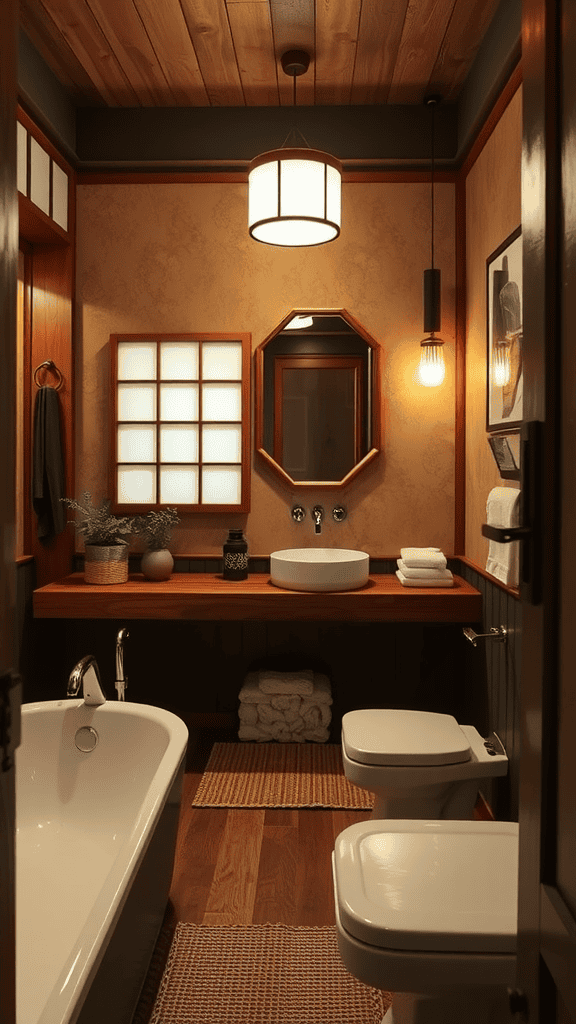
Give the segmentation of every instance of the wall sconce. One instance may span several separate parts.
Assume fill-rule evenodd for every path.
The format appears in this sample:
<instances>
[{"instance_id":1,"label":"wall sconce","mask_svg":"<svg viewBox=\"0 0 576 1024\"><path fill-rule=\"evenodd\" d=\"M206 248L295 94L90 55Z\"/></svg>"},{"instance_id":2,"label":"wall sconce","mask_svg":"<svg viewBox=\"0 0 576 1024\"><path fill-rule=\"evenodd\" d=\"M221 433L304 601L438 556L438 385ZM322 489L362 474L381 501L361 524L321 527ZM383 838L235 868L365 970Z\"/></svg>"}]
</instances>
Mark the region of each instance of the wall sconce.
<instances>
[{"instance_id":1,"label":"wall sconce","mask_svg":"<svg viewBox=\"0 0 576 1024\"><path fill-rule=\"evenodd\" d=\"M417 374L418 382L425 386L432 387L440 386L445 376L445 366L443 352L443 340L437 337L435 332L440 330L440 303L441 275L440 270L434 268L434 157L435 125L434 112L436 105L441 99L437 96L432 96L425 99L425 103L432 109L431 140L431 268L424 271L423 291L424 307L424 331L428 336L421 341L421 356Z\"/></svg>"},{"instance_id":2,"label":"wall sconce","mask_svg":"<svg viewBox=\"0 0 576 1024\"><path fill-rule=\"evenodd\" d=\"M304 147L284 147L262 154L250 162L248 169L248 213L249 233L255 240L273 245L290 247L311 246L335 240L340 234L341 212L341 162L327 153L311 149L299 132L304 143ZM293 77L293 101L296 106L296 78L307 71L311 57L304 51L289 51L281 57L282 70Z\"/></svg>"}]
</instances>

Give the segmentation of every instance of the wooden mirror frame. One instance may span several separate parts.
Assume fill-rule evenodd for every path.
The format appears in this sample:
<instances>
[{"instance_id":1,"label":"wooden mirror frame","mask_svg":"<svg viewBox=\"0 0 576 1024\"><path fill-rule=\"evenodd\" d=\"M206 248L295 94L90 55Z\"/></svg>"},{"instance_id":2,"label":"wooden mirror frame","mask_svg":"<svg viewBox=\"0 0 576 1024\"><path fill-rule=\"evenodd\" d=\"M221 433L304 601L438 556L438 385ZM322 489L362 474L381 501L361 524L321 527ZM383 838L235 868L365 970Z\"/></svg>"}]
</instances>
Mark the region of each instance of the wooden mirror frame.
<instances>
[{"instance_id":1,"label":"wooden mirror frame","mask_svg":"<svg viewBox=\"0 0 576 1024\"><path fill-rule=\"evenodd\" d=\"M266 464L281 480L292 488L301 489L309 488L336 489L346 486L379 455L381 447L381 426L380 345L346 309L292 309L255 350L255 441L256 451ZM373 352L371 402L371 426L372 446L362 459L339 481L295 481L264 447L264 359L267 346L286 326L296 316L310 316L339 316L366 342Z\"/></svg>"}]
</instances>

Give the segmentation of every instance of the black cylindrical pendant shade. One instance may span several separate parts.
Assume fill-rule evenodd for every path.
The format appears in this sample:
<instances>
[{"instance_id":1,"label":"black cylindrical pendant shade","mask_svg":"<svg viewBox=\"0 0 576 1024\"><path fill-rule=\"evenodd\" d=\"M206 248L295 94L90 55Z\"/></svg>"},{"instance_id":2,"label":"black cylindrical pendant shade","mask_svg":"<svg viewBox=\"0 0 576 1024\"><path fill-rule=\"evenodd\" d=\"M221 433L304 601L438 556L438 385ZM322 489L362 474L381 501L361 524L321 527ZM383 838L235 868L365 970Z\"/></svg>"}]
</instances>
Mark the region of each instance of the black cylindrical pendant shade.
<instances>
[{"instance_id":1,"label":"black cylindrical pendant shade","mask_svg":"<svg viewBox=\"0 0 576 1024\"><path fill-rule=\"evenodd\" d=\"M424 271L424 280L423 284L424 292L424 333L427 334L440 330L441 317L440 300L440 289L441 273L439 269L428 269Z\"/></svg>"}]
</instances>

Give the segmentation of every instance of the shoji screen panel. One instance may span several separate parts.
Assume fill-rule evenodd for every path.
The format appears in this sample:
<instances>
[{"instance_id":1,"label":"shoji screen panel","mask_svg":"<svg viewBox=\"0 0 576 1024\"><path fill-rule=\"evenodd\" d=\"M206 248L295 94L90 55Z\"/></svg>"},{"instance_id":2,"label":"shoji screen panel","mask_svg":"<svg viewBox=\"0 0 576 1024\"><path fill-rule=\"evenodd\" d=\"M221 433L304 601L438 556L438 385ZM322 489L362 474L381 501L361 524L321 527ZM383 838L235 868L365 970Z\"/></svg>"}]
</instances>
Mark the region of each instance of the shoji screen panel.
<instances>
[{"instance_id":1,"label":"shoji screen panel","mask_svg":"<svg viewBox=\"0 0 576 1024\"><path fill-rule=\"evenodd\" d=\"M250 506L250 383L251 343L249 334L213 334L159 335L111 335L113 408L111 469L111 489L115 511L132 513L176 505L180 511L248 511Z\"/></svg>"}]
</instances>

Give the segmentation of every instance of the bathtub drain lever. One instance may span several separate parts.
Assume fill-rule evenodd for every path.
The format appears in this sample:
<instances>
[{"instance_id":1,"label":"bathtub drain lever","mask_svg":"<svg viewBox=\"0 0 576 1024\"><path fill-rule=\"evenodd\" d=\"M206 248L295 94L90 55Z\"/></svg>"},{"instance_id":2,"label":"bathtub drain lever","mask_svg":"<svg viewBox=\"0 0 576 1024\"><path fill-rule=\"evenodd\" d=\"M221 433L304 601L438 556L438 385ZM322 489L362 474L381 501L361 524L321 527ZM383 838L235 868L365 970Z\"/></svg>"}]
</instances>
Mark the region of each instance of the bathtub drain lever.
<instances>
[{"instance_id":1,"label":"bathtub drain lever","mask_svg":"<svg viewBox=\"0 0 576 1024\"><path fill-rule=\"evenodd\" d=\"M463 633L467 640L471 642L473 646L477 646L477 641L481 639L494 640L501 642L505 642L507 638L509 631L505 626L501 625L497 627L492 627L488 633L484 634L478 634L470 627L463 627Z\"/></svg>"}]
</instances>

